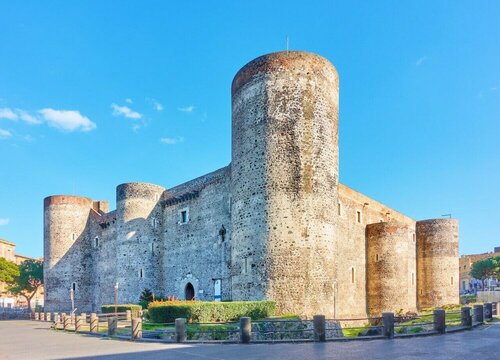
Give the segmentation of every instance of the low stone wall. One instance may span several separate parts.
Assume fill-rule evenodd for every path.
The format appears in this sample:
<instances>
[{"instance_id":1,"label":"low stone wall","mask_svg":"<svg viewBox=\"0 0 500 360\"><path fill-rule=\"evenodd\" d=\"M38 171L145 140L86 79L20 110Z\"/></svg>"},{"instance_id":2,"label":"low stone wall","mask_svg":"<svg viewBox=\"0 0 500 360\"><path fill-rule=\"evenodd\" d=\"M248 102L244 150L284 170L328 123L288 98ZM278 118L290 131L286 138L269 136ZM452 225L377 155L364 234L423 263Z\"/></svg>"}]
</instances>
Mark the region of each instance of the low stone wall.
<instances>
[{"instance_id":1,"label":"low stone wall","mask_svg":"<svg viewBox=\"0 0 500 360\"><path fill-rule=\"evenodd\" d=\"M489 302L500 302L500 291L478 291L477 294L477 301L486 303Z\"/></svg>"}]
</instances>

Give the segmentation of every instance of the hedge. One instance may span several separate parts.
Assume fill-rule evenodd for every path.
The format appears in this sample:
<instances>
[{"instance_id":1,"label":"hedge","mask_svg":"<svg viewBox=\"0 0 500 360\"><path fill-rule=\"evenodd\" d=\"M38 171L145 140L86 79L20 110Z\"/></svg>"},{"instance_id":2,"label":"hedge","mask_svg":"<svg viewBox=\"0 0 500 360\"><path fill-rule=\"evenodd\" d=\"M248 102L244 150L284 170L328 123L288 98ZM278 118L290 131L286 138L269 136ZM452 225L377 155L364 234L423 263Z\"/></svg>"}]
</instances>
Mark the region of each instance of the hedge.
<instances>
[{"instance_id":1,"label":"hedge","mask_svg":"<svg viewBox=\"0 0 500 360\"><path fill-rule=\"evenodd\" d=\"M116 307L118 313L126 312L128 310L132 311L131 312L132 318L136 318L140 316L140 312L143 308L139 305L135 304L118 304ZM114 313L115 311L115 305L102 305L101 308L102 313Z\"/></svg>"},{"instance_id":2,"label":"hedge","mask_svg":"<svg viewBox=\"0 0 500 360\"><path fill-rule=\"evenodd\" d=\"M255 320L268 317L274 315L276 306L274 302L270 301L246 301L224 302L183 301L154 301L149 304L148 309L148 315L152 322L159 323L169 323L174 322L176 318L185 318L190 322L206 322L233 321L237 320L241 317L250 317Z\"/></svg>"}]
</instances>

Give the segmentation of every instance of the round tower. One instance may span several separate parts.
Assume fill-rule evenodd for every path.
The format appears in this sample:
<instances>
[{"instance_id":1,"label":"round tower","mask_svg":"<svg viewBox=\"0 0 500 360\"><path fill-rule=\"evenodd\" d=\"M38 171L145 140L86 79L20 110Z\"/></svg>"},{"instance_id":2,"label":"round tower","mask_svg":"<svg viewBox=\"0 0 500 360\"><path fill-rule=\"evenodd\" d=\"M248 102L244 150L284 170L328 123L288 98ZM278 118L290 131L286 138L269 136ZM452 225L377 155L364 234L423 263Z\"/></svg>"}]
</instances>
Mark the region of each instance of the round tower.
<instances>
[{"instance_id":1,"label":"round tower","mask_svg":"<svg viewBox=\"0 0 500 360\"><path fill-rule=\"evenodd\" d=\"M366 249L367 275L367 307L369 316L380 316L382 312L395 312L400 310L409 311L416 311L416 244L414 240L414 229L405 224L394 222L381 222L367 225L366 230L367 245Z\"/></svg>"},{"instance_id":2,"label":"round tower","mask_svg":"<svg viewBox=\"0 0 500 360\"><path fill-rule=\"evenodd\" d=\"M271 299L277 302L278 310L309 316L319 313L329 316L333 314L333 298L335 219L331 204L336 204L338 196L338 119L339 81L337 71L329 61L315 54L297 51L270 53L251 61L236 74L232 84L232 254L232 296L234 300Z\"/></svg>"},{"instance_id":3,"label":"round tower","mask_svg":"<svg viewBox=\"0 0 500 360\"><path fill-rule=\"evenodd\" d=\"M118 289L118 299L120 303L136 303L145 288L156 289L156 284L155 280L159 277L159 254L155 253L152 248L154 242L158 240L161 233L161 220L158 205L165 188L157 185L145 183L126 183L117 186L116 193L117 234L118 246L117 263L118 273L117 277Z\"/></svg>"},{"instance_id":4,"label":"round tower","mask_svg":"<svg viewBox=\"0 0 500 360\"><path fill-rule=\"evenodd\" d=\"M458 220L454 219L432 219L416 222L417 250L417 266L418 272L417 295L417 301L419 309L459 303L459 251Z\"/></svg>"},{"instance_id":5,"label":"round tower","mask_svg":"<svg viewBox=\"0 0 500 360\"><path fill-rule=\"evenodd\" d=\"M80 268L82 256L82 248L80 244L84 243L85 231L87 224L89 213L93 203L91 199L83 197L62 195L57 195L44 198L44 263L45 311L54 311L71 309L70 291L73 287L75 299L81 299L86 287L81 281L85 274ZM58 263L62 258L66 258L64 262Z\"/></svg>"}]
</instances>

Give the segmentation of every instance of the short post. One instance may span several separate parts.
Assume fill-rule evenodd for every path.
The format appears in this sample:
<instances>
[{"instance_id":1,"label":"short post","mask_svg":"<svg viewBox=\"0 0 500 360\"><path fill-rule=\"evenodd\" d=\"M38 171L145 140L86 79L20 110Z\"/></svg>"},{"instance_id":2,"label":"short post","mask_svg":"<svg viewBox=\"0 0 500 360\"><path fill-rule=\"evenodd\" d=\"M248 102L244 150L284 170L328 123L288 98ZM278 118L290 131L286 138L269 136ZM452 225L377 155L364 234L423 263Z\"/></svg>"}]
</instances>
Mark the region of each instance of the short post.
<instances>
[{"instance_id":1,"label":"short post","mask_svg":"<svg viewBox=\"0 0 500 360\"><path fill-rule=\"evenodd\" d=\"M82 320L82 316L76 316L75 321L75 332L80 332L83 324Z\"/></svg>"},{"instance_id":2,"label":"short post","mask_svg":"<svg viewBox=\"0 0 500 360\"><path fill-rule=\"evenodd\" d=\"M250 343L251 339L252 330L251 319L250 317L241 317L240 320L240 342L243 343Z\"/></svg>"},{"instance_id":3,"label":"short post","mask_svg":"<svg viewBox=\"0 0 500 360\"><path fill-rule=\"evenodd\" d=\"M131 310L126 310L126 321L132 321Z\"/></svg>"},{"instance_id":4,"label":"short post","mask_svg":"<svg viewBox=\"0 0 500 360\"><path fill-rule=\"evenodd\" d=\"M81 319L83 324L86 324L87 322L87 317L86 313L82 312L80 315Z\"/></svg>"},{"instance_id":5,"label":"short post","mask_svg":"<svg viewBox=\"0 0 500 360\"><path fill-rule=\"evenodd\" d=\"M64 320L67 315L66 313L61 313L60 320L61 323L64 324Z\"/></svg>"},{"instance_id":6,"label":"short post","mask_svg":"<svg viewBox=\"0 0 500 360\"><path fill-rule=\"evenodd\" d=\"M394 313L390 312L383 312L382 315L383 330L383 334L386 338L391 339L394 337Z\"/></svg>"},{"instance_id":7,"label":"short post","mask_svg":"<svg viewBox=\"0 0 500 360\"><path fill-rule=\"evenodd\" d=\"M187 337L186 328L186 319L182 318L178 318L176 319L175 320L175 328L176 338L176 342L179 343L185 342Z\"/></svg>"},{"instance_id":8,"label":"short post","mask_svg":"<svg viewBox=\"0 0 500 360\"><path fill-rule=\"evenodd\" d=\"M479 323L483 323L484 321L484 310L483 305L474 305L474 321L478 322Z\"/></svg>"},{"instance_id":9,"label":"short post","mask_svg":"<svg viewBox=\"0 0 500 360\"><path fill-rule=\"evenodd\" d=\"M132 331L131 338L134 339L138 339L142 338L142 319L140 318L135 318L133 319L132 320Z\"/></svg>"},{"instance_id":10,"label":"short post","mask_svg":"<svg viewBox=\"0 0 500 360\"><path fill-rule=\"evenodd\" d=\"M437 309L435 310L434 311L434 321L433 319L434 325L434 330L442 334L446 333L446 315L445 310L441 309Z\"/></svg>"},{"instance_id":11,"label":"short post","mask_svg":"<svg viewBox=\"0 0 500 360\"><path fill-rule=\"evenodd\" d=\"M109 317L108 320L108 334L109 336L113 336L116 335L117 328L118 322L118 318L116 317Z\"/></svg>"},{"instance_id":12,"label":"short post","mask_svg":"<svg viewBox=\"0 0 500 360\"><path fill-rule=\"evenodd\" d=\"M313 318L314 335L314 339L315 341L324 342L326 341L326 325L325 316L323 315L314 315Z\"/></svg>"},{"instance_id":13,"label":"short post","mask_svg":"<svg viewBox=\"0 0 500 360\"><path fill-rule=\"evenodd\" d=\"M500 317L500 301L499 301L497 302L496 303L496 317Z\"/></svg>"},{"instance_id":14,"label":"short post","mask_svg":"<svg viewBox=\"0 0 500 360\"><path fill-rule=\"evenodd\" d=\"M34 317L36 321L40 320L40 313L39 312L35 312L34 314L35 316Z\"/></svg>"},{"instance_id":15,"label":"short post","mask_svg":"<svg viewBox=\"0 0 500 360\"><path fill-rule=\"evenodd\" d=\"M57 326L60 322L61 321L60 318L60 314L56 312L55 314L54 312L54 322L56 326L57 329Z\"/></svg>"},{"instance_id":16,"label":"short post","mask_svg":"<svg viewBox=\"0 0 500 360\"><path fill-rule=\"evenodd\" d=\"M485 303L484 306L484 319L488 321L492 319L492 312L493 308L492 303Z\"/></svg>"},{"instance_id":17,"label":"short post","mask_svg":"<svg viewBox=\"0 0 500 360\"><path fill-rule=\"evenodd\" d=\"M63 314L63 329L68 331L71 323L71 316L69 316L65 314Z\"/></svg>"},{"instance_id":18,"label":"short post","mask_svg":"<svg viewBox=\"0 0 500 360\"><path fill-rule=\"evenodd\" d=\"M98 317L96 313L91 313L90 318L90 332L93 333L97 333L98 331Z\"/></svg>"},{"instance_id":19,"label":"short post","mask_svg":"<svg viewBox=\"0 0 500 360\"><path fill-rule=\"evenodd\" d=\"M52 318L52 315L49 311L47 314L46 312L45 319L46 321L50 322Z\"/></svg>"},{"instance_id":20,"label":"short post","mask_svg":"<svg viewBox=\"0 0 500 360\"><path fill-rule=\"evenodd\" d=\"M41 312L40 315L40 321L45 321L45 315L47 315L43 312Z\"/></svg>"},{"instance_id":21,"label":"short post","mask_svg":"<svg viewBox=\"0 0 500 360\"><path fill-rule=\"evenodd\" d=\"M467 327L471 327L472 325L472 318L470 312L471 308L466 306L465 306L461 308L461 325Z\"/></svg>"}]
</instances>

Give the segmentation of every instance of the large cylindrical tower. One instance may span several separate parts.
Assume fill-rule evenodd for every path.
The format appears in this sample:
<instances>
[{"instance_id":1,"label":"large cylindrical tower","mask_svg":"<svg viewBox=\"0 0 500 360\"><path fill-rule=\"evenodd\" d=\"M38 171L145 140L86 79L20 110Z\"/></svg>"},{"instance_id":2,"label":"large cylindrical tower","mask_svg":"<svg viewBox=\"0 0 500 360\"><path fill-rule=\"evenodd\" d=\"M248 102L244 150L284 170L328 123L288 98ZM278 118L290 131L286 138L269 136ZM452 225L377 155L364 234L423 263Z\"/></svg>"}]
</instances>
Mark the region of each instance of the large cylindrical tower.
<instances>
[{"instance_id":1,"label":"large cylindrical tower","mask_svg":"<svg viewBox=\"0 0 500 360\"><path fill-rule=\"evenodd\" d=\"M91 199L83 197L62 195L57 195L44 198L44 283L45 311L52 311L67 310L71 309L70 290L74 289L75 300L82 303L89 301L87 280L82 281L86 275L82 269L83 255L85 251L85 231L91 207L93 203ZM58 262L64 257L64 262Z\"/></svg>"},{"instance_id":2,"label":"large cylindrical tower","mask_svg":"<svg viewBox=\"0 0 500 360\"><path fill-rule=\"evenodd\" d=\"M417 265L418 273L417 300L419 309L439 306L447 304L459 304L459 249L458 220L454 219L432 219L430 220L418 221L416 225L417 247Z\"/></svg>"},{"instance_id":3,"label":"large cylindrical tower","mask_svg":"<svg viewBox=\"0 0 500 360\"><path fill-rule=\"evenodd\" d=\"M329 61L317 55L305 52L291 51L268 54L253 60L238 72L232 84L232 280L234 300L269 299L276 300L280 312L291 312L308 316L319 313L333 316L333 296L335 219L331 204L336 204L338 196L338 121L339 81L337 72Z\"/></svg>"},{"instance_id":4,"label":"large cylindrical tower","mask_svg":"<svg viewBox=\"0 0 500 360\"><path fill-rule=\"evenodd\" d=\"M402 223L392 222L381 222L367 225L366 230L367 245L366 249L367 275L367 308L370 316L380 316L382 312L411 311L416 311L416 245L414 241L414 228Z\"/></svg>"},{"instance_id":5,"label":"large cylindrical tower","mask_svg":"<svg viewBox=\"0 0 500 360\"><path fill-rule=\"evenodd\" d=\"M117 264L118 300L122 303L137 302L144 288L155 289L156 285L155 281L159 278L160 274L159 268L160 256L154 249L161 233L161 216L158 208L161 196L165 189L158 185L143 183L126 183L118 186L116 191L117 215L117 237L118 245Z\"/></svg>"}]
</instances>

